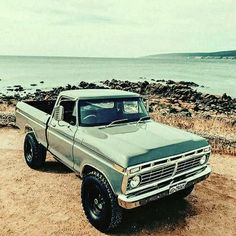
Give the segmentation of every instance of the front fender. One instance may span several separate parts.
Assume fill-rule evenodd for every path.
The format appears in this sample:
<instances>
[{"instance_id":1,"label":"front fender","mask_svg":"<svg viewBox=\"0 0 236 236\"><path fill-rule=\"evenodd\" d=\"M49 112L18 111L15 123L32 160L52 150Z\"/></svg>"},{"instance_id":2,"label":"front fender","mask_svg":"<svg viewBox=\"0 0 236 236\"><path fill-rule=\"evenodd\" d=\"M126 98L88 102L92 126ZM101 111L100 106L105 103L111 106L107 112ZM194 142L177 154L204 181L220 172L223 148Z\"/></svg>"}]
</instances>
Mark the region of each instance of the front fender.
<instances>
[{"instance_id":1,"label":"front fender","mask_svg":"<svg viewBox=\"0 0 236 236\"><path fill-rule=\"evenodd\" d=\"M114 164L111 160L104 157L96 153L92 150L89 149L81 144L75 144L74 147L74 170L79 173L81 177L83 177L85 168L89 167L102 173L107 180L111 187L114 193L114 194L119 195L121 192L121 188L123 180L124 175L122 172L115 169Z\"/></svg>"}]
</instances>

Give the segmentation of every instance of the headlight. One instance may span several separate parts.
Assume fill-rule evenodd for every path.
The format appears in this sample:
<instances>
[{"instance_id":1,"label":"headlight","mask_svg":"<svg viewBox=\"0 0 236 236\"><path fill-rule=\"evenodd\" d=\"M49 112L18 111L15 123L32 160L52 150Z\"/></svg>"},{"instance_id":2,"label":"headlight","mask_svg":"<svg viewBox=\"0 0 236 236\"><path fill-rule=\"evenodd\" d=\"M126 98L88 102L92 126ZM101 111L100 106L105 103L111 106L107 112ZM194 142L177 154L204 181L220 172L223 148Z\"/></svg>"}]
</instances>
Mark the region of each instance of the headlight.
<instances>
[{"instance_id":1,"label":"headlight","mask_svg":"<svg viewBox=\"0 0 236 236\"><path fill-rule=\"evenodd\" d=\"M211 149L210 145L209 147L203 149L204 152L209 152Z\"/></svg>"},{"instance_id":2,"label":"headlight","mask_svg":"<svg viewBox=\"0 0 236 236\"><path fill-rule=\"evenodd\" d=\"M206 155L203 155L200 160L200 164L202 165L206 163L207 159Z\"/></svg>"},{"instance_id":3,"label":"headlight","mask_svg":"<svg viewBox=\"0 0 236 236\"><path fill-rule=\"evenodd\" d=\"M141 179L140 176L136 175L137 176L132 177L130 183L130 187L133 188L137 187L140 183Z\"/></svg>"}]
</instances>

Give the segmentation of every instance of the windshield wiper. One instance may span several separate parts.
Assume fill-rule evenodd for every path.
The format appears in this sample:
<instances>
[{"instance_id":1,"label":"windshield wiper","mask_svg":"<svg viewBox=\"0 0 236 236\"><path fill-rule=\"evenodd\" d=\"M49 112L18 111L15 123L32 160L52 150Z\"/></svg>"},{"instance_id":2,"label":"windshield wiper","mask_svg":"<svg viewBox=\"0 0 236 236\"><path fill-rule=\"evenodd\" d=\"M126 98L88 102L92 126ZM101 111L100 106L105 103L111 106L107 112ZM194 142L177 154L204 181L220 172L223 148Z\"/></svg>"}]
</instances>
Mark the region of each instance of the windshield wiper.
<instances>
[{"instance_id":1,"label":"windshield wiper","mask_svg":"<svg viewBox=\"0 0 236 236\"><path fill-rule=\"evenodd\" d=\"M150 118L150 116L143 116L145 117L141 117L137 122L137 124L141 122L142 121L151 119Z\"/></svg>"},{"instance_id":2,"label":"windshield wiper","mask_svg":"<svg viewBox=\"0 0 236 236\"><path fill-rule=\"evenodd\" d=\"M107 125L105 126L108 127L114 124L120 123L126 121L128 121L128 119L118 119L120 120L115 120L110 123Z\"/></svg>"}]
</instances>

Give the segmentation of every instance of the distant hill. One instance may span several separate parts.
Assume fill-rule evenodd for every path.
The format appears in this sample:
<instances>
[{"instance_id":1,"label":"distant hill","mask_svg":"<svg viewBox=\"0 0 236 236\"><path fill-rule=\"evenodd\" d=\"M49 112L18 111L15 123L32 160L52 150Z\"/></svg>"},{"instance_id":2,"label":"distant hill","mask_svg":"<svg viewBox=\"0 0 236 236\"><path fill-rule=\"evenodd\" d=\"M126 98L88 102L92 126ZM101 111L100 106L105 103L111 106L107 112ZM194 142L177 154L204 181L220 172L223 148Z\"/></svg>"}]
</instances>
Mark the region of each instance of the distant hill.
<instances>
[{"instance_id":1,"label":"distant hill","mask_svg":"<svg viewBox=\"0 0 236 236\"><path fill-rule=\"evenodd\" d=\"M230 50L232 51L227 51L209 52L205 52L187 53L174 53L160 54L145 56L145 58L176 58L181 57L188 58L205 59L236 59L236 50Z\"/></svg>"}]
</instances>

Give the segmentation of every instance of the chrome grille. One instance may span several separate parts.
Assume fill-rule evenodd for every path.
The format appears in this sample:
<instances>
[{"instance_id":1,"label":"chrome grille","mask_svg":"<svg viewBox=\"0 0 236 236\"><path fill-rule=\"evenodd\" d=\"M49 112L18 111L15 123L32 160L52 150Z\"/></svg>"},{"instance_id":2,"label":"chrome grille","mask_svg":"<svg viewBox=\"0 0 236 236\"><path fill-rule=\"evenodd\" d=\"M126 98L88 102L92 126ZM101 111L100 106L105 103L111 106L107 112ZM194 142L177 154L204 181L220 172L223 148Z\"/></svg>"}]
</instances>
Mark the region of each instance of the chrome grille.
<instances>
[{"instance_id":1,"label":"chrome grille","mask_svg":"<svg viewBox=\"0 0 236 236\"><path fill-rule=\"evenodd\" d=\"M196 167L200 166L200 160L202 156L197 156L199 157L196 157L182 161L178 162L178 164L176 174L180 174L181 173L192 169Z\"/></svg>"},{"instance_id":2,"label":"chrome grille","mask_svg":"<svg viewBox=\"0 0 236 236\"><path fill-rule=\"evenodd\" d=\"M139 185L138 189L144 189L146 185L149 186L153 186L157 187L156 182L158 183L158 188L160 187L162 182L166 180L168 180L174 178L183 176L182 173L189 171L190 173L192 169L193 169L201 166L200 161L201 157L206 154L208 160L210 154L208 152L207 154L203 153L201 156L201 154L194 157L194 156L189 157L189 158L183 155L181 160L179 157L177 160L173 160L168 164L162 164L160 168L155 165L153 167L149 166L149 171L145 172L137 173L141 178L141 181ZM131 188L130 183L130 182L132 178L131 176L128 180L127 191L134 191L136 190ZM178 174L180 176L178 177L177 177Z\"/></svg>"},{"instance_id":3,"label":"chrome grille","mask_svg":"<svg viewBox=\"0 0 236 236\"><path fill-rule=\"evenodd\" d=\"M129 167L127 170L128 176L128 181L126 190L126 194L133 194L137 192L144 191L151 188L161 188L166 185L173 182L180 181L190 175L196 173L196 171L200 171L205 168L209 158L210 154L210 145L202 148L197 149L187 152L163 158L138 165ZM140 184L135 188L131 188L130 184L131 180L136 174L141 177ZM201 165L200 160L204 154L207 158L205 163ZM136 169L136 171L132 172L133 169Z\"/></svg>"},{"instance_id":4,"label":"chrome grille","mask_svg":"<svg viewBox=\"0 0 236 236\"><path fill-rule=\"evenodd\" d=\"M140 175L141 179L141 182L139 186L140 186L154 182L164 179L169 178L172 176L175 168L175 164L170 164L172 165L165 166L158 168L152 170L152 171L145 173L144 173ZM131 179L129 179L128 184L128 191L130 188L130 184L129 184Z\"/></svg>"}]
</instances>

